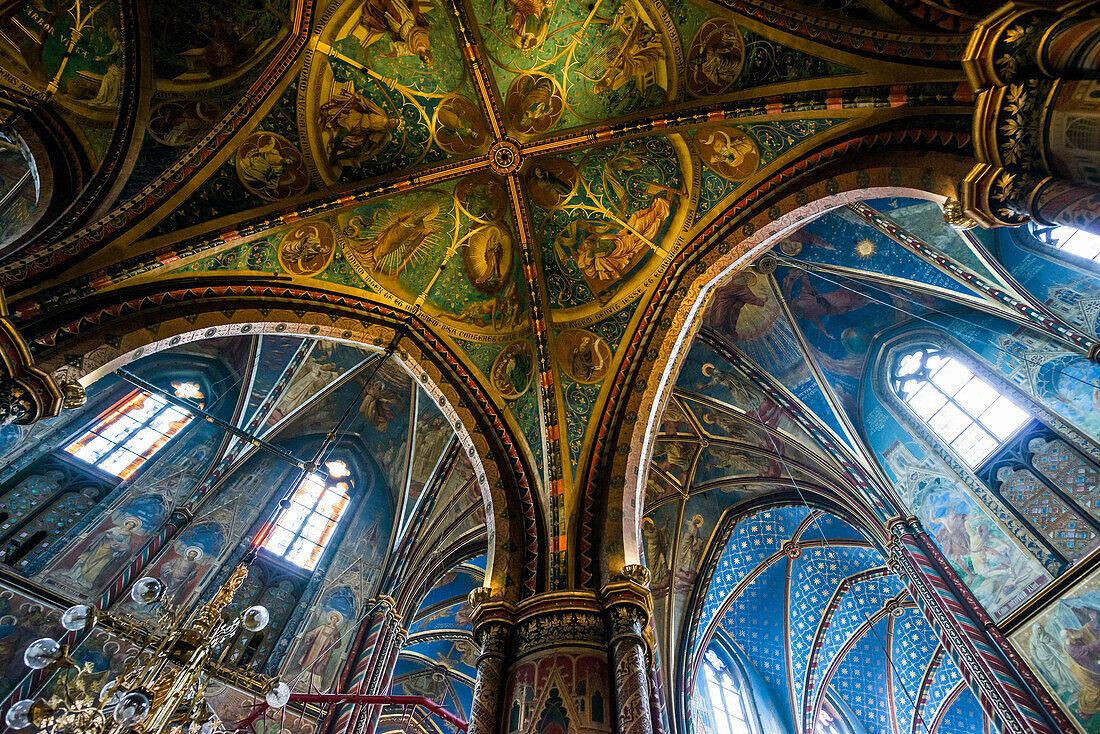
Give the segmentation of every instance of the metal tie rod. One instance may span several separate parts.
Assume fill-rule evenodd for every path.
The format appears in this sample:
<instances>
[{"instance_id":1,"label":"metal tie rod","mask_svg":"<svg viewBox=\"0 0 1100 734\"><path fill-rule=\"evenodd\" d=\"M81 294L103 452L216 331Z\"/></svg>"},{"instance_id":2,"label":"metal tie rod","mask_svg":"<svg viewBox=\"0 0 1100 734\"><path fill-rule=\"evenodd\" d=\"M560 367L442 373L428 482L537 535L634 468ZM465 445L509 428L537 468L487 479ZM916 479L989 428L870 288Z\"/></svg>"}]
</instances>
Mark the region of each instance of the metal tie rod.
<instances>
[{"instance_id":1,"label":"metal tie rod","mask_svg":"<svg viewBox=\"0 0 1100 734\"><path fill-rule=\"evenodd\" d=\"M114 370L116 375L145 391L156 394L173 404L199 416L208 422L218 426L229 433L245 441L250 444L266 451L307 472L315 471L316 466L302 460L283 449L265 441L207 412L197 405L181 398L145 380L122 368Z\"/></svg>"}]
</instances>

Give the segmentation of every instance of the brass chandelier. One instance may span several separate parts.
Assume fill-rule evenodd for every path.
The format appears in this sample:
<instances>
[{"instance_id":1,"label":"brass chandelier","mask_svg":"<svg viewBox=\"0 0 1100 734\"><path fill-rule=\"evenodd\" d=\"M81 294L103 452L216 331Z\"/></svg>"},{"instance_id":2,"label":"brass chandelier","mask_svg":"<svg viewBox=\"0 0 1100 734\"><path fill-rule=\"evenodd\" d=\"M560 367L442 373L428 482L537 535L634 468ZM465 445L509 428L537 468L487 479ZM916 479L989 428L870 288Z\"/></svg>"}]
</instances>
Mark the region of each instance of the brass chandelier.
<instances>
[{"instance_id":1,"label":"brass chandelier","mask_svg":"<svg viewBox=\"0 0 1100 734\"><path fill-rule=\"evenodd\" d=\"M71 671L67 680L60 678L50 699L24 699L12 705L4 720L14 730L32 727L45 734L226 734L226 730L205 698L207 684L229 649L228 642L239 629L257 633L266 627L271 616L265 606L252 606L230 619L223 613L248 575L247 561L238 566L207 604L187 615L168 605L155 623L143 623L130 615L116 616L87 605L72 606L61 615L63 629L74 633L87 632L100 620L143 646L116 678L99 688L90 663L80 667L69 655L68 646L48 637L34 641L25 649L24 662L32 670ZM154 577L143 577L132 586L131 598L145 608L160 604L166 586ZM254 679L264 693L267 704L275 709L285 706L291 694L288 684L259 674Z\"/></svg>"}]
</instances>

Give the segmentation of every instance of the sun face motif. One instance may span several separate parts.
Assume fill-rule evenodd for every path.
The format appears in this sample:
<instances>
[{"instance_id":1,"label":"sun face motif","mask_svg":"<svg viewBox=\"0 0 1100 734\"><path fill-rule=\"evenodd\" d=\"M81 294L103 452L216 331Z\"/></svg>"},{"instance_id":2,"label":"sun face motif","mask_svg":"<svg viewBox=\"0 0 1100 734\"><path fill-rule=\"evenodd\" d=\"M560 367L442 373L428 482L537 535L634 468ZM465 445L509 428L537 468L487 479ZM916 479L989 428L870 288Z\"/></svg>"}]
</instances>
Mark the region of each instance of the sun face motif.
<instances>
[{"instance_id":1,"label":"sun face motif","mask_svg":"<svg viewBox=\"0 0 1100 734\"><path fill-rule=\"evenodd\" d=\"M859 258L864 259L872 257L876 252L877 248L875 244L871 239L866 239L859 240L855 245L855 253Z\"/></svg>"}]
</instances>

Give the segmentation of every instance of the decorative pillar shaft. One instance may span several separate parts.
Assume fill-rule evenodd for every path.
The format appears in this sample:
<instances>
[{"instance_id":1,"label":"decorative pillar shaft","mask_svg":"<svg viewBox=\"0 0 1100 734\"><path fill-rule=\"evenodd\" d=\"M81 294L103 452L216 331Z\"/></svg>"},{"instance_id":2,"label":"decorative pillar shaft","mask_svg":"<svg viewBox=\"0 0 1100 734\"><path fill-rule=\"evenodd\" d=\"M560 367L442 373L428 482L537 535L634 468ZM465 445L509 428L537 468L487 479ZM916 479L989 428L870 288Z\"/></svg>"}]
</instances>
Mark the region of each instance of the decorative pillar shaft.
<instances>
[{"instance_id":1,"label":"decorative pillar shaft","mask_svg":"<svg viewBox=\"0 0 1100 734\"><path fill-rule=\"evenodd\" d=\"M512 629L506 608L491 608L487 606L481 608L475 638L481 649L476 664L476 675L467 734L494 734L503 729L501 704Z\"/></svg>"},{"instance_id":2,"label":"decorative pillar shaft","mask_svg":"<svg viewBox=\"0 0 1100 734\"><path fill-rule=\"evenodd\" d=\"M604 603L608 619L609 649L619 734L653 734L655 730L652 702L653 695L647 658L647 642L644 635L649 621L652 602L648 591L649 571L642 565L628 565L603 588Z\"/></svg>"},{"instance_id":3,"label":"decorative pillar shaft","mask_svg":"<svg viewBox=\"0 0 1100 734\"><path fill-rule=\"evenodd\" d=\"M388 638L393 633L394 601L389 597L383 596L376 601L375 607L365 620L365 632L351 652L341 674L338 691L365 695L370 693L369 685L379 665L379 661ZM321 730L327 734L346 734L355 730L361 719L364 727L366 723L361 707L352 705L342 705L330 711Z\"/></svg>"},{"instance_id":4,"label":"decorative pillar shaft","mask_svg":"<svg viewBox=\"0 0 1100 734\"><path fill-rule=\"evenodd\" d=\"M612 606L608 610L611 662L613 673L619 734L653 734L653 722L650 704L651 691L648 679L645 648L642 632L646 619L645 610L625 603Z\"/></svg>"},{"instance_id":5,"label":"decorative pillar shaft","mask_svg":"<svg viewBox=\"0 0 1100 734\"><path fill-rule=\"evenodd\" d=\"M1073 727L1045 692L1020 679L1020 667L1008 658L987 632L988 616L914 519L907 524L899 521L894 526L895 548L891 556L891 567L903 580L922 613L935 630L985 711L1000 721L1002 731L1014 734L1053 734L1057 732L1072 731Z\"/></svg>"},{"instance_id":6,"label":"decorative pillar shaft","mask_svg":"<svg viewBox=\"0 0 1100 734\"><path fill-rule=\"evenodd\" d=\"M393 670L397 657L407 638L407 631L401 627L395 615L390 615L389 624L386 637L373 664L371 680L367 695L383 695L388 691L392 681ZM355 732L362 734L374 734L383 709L382 705L370 705L360 712Z\"/></svg>"}]
</instances>

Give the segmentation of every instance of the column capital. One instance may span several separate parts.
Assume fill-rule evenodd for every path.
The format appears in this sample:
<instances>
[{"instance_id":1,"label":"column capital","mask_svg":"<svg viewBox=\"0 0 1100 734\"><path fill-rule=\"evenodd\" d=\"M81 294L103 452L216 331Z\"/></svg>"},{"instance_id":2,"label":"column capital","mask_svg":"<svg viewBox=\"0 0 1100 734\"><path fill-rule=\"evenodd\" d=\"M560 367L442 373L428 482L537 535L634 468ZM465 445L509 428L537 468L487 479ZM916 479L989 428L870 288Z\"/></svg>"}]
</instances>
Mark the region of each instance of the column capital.
<instances>
[{"instance_id":1,"label":"column capital","mask_svg":"<svg viewBox=\"0 0 1100 734\"><path fill-rule=\"evenodd\" d=\"M1040 3L1012 0L995 11L977 24L972 32L961 64L974 91L980 91L991 87L1004 85L1034 70L1039 48L1045 32L1061 15Z\"/></svg>"},{"instance_id":2,"label":"column capital","mask_svg":"<svg viewBox=\"0 0 1100 734\"><path fill-rule=\"evenodd\" d=\"M24 340L9 317L6 302L0 293L0 426L12 423L25 425L33 423L40 419L58 415L62 407L74 408L82 405L85 397L83 389L78 383L63 390L49 374L36 367L28 345Z\"/></svg>"}]
</instances>

